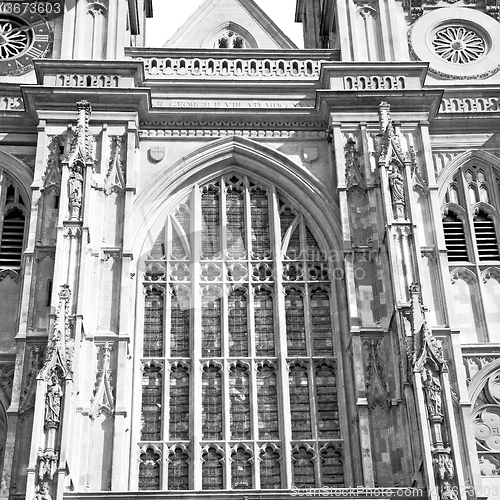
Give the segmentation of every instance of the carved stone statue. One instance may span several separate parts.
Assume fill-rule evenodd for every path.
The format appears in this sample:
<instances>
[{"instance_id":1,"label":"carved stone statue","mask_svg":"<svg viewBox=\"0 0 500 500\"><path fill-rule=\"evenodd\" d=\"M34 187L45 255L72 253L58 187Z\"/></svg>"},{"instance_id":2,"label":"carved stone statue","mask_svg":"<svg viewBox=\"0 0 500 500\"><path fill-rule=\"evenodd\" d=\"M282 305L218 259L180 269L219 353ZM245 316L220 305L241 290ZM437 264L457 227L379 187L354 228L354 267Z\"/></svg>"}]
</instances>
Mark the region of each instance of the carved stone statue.
<instances>
[{"instance_id":1,"label":"carved stone statue","mask_svg":"<svg viewBox=\"0 0 500 500\"><path fill-rule=\"evenodd\" d=\"M71 169L70 172L68 182L68 193L70 213L70 219L79 218L80 214L80 210L82 202L83 188L83 177L80 172L78 167Z\"/></svg>"},{"instance_id":2,"label":"carved stone statue","mask_svg":"<svg viewBox=\"0 0 500 500\"><path fill-rule=\"evenodd\" d=\"M440 381L439 381L438 377L435 377L430 369L426 369L426 377L423 381L423 385L426 396L428 411L431 416L442 416L441 407L442 409L442 401L441 394L442 390Z\"/></svg>"},{"instance_id":3,"label":"carved stone statue","mask_svg":"<svg viewBox=\"0 0 500 500\"><path fill-rule=\"evenodd\" d=\"M456 493L448 482L444 482L442 487L441 494L441 500L458 500L458 497Z\"/></svg>"},{"instance_id":4,"label":"carved stone statue","mask_svg":"<svg viewBox=\"0 0 500 500\"><path fill-rule=\"evenodd\" d=\"M389 174L389 181L391 192L392 202L397 203L399 202L404 204L404 184L403 177L398 167L394 166L392 171Z\"/></svg>"},{"instance_id":5,"label":"carved stone statue","mask_svg":"<svg viewBox=\"0 0 500 500\"><path fill-rule=\"evenodd\" d=\"M63 391L58 379L56 375L52 375L50 382L50 385L47 389L46 397L45 414L45 424L58 424L60 421L61 406L61 402L63 395Z\"/></svg>"},{"instance_id":6,"label":"carved stone statue","mask_svg":"<svg viewBox=\"0 0 500 500\"><path fill-rule=\"evenodd\" d=\"M36 487L36 492L34 497L33 500L52 500L51 496L49 495L49 491L48 484L44 482Z\"/></svg>"}]
</instances>

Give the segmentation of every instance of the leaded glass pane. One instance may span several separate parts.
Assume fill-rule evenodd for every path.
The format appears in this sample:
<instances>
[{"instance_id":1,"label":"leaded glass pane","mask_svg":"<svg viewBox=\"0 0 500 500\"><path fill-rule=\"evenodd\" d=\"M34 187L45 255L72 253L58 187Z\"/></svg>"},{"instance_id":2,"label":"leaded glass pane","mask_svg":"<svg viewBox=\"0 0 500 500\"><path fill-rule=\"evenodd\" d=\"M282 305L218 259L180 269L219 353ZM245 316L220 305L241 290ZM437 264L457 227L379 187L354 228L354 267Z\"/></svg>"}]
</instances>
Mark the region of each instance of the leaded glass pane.
<instances>
[{"instance_id":1,"label":"leaded glass pane","mask_svg":"<svg viewBox=\"0 0 500 500\"><path fill-rule=\"evenodd\" d=\"M170 440L189 440L189 376L187 368L182 366L172 366L170 376L170 394L169 409L170 413L169 426L169 434Z\"/></svg>"},{"instance_id":2,"label":"leaded glass pane","mask_svg":"<svg viewBox=\"0 0 500 500\"><path fill-rule=\"evenodd\" d=\"M202 357L221 357L221 302L219 292L213 289L205 289L202 304Z\"/></svg>"},{"instance_id":3,"label":"leaded glass pane","mask_svg":"<svg viewBox=\"0 0 500 500\"><path fill-rule=\"evenodd\" d=\"M229 346L229 355L236 357L248 357L248 342L247 319L247 302L246 289L238 289L233 291L229 294L228 301L229 316L228 319Z\"/></svg>"},{"instance_id":4,"label":"leaded glass pane","mask_svg":"<svg viewBox=\"0 0 500 500\"><path fill-rule=\"evenodd\" d=\"M250 195L251 217L252 251L252 259L265 259L269 258L271 254L270 245L270 236L269 205L267 191L260 187L256 186L251 189Z\"/></svg>"},{"instance_id":5,"label":"leaded glass pane","mask_svg":"<svg viewBox=\"0 0 500 500\"><path fill-rule=\"evenodd\" d=\"M153 365L144 367L142 387L142 400L141 423L142 421L141 438L142 441L159 441L161 438L161 419L162 397L162 379L161 368Z\"/></svg>"},{"instance_id":6,"label":"leaded glass pane","mask_svg":"<svg viewBox=\"0 0 500 500\"><path fill-rule=\"evenodd\" d=\"M270 357L275 356L274 321L274 316L273 299L271 290L267 288L256 288L254 295L255 332L255 336L256 352L257 356Z\"/></svg>"},{"instance_id":7,"label":"leaded glass pane","mask_svg":"<svg viewBox=\"0 0 500 500\"><path fill-rule=\"evenodd\" d=\"M319 438L336 439L340 437L336 382L333 363L319 362L316 368L316 378L315 376L317 399L317 418L318 434Z\"/></svg>"},{"instance_id":8,"label":"leaded glass pane","mask_svg":"<svg viewBox=\"0 0 500 500\"><path fill-rule=\"evenodd\" d=\"M333 355L333 341L331 327L329 292L324 289L316 289L311 292L310 297L310 310L313 347L313 353L317 356L326 356Z\"/></svg>"},{"instance_id":9,"label":"leaded glass pane","mask_svg":"<svg viewBox=\"0 0 500 500\"><path fill-rule=\"evenodd\" d=\"M160 456L153 448L148 448L145 452L140 455L139 476L139 490L160 490Z\"/></svg>"},{"instance_id":10,"label":"leaded glass pane","mask_svg":"<svg viewBox=\"0 0 500 500\"><path fill-rule=\"evenodd\" d=\"M343 466L343 456L342 451L338 444L326 444L320 452L320 457L322 480L322 485L330 487L344 487Z\"/></svg>"},{"instance_id":11,"label":"leaded glass pane","mask_svg":"<svg viewBox=\"0 0 500 500\"><path fill-rule=\"evenodd\" d=\"M219 255L221 249L220 246L220 196L219 183L211 184L205 187L202 192L202 215L203 219L202 242L202 256L205 258L213 258Z\"/></svg>"},{"instance_id":12,"label":"leaded glass pane","mask_svg":"<svg viewBox=\"0 0 500 500\"><path fill-rule=\"evenodd\" d=\"M231 462L231 487L234 489L252 489L252 465L250 461L251 453L243 447L239 447L232 453Z\"/></svg>"},{"instance_id":13,"label":"leaded glass pane","mask_svg":"<svg viewBox=\"0 0 500 500\"><path fill-rule=\"evenodd\" d=\"M287 342L288 356L304 356L307 354L306 343L306 337L304 311L303 291L298 288L290 287L286 289L285 302L286 329L287 333Z\"/></svg>"},{"instance_id":14,"label":"leaded glass pane","mask_svg":"<svg viewBox=\"0 0 500 500\"><path fill-rule=\"evenodd\" d=\"M222 398L222 385L220 369L215 366L208 366L203 370L202 385L202 438L205 440L218 440L222 439L222 411L223 407Z\"/></svg>"},{"instance_id":15,"label":"leaded glass pane","mask_svg":"<svg viewBox=\"0 0 500 500\"><path fill-rule=\"evenodd\" d=\"M278 409L277 392L277 382L274 368L269 366L263 365L257 372L257 391L258 403L259 439L279 439Z\"/></svg>"},{"instance_id":16,"label":"leaded glass pane","mask_svg":"<svg viewBox=\"0 0 500 500\"><path fill-rule=\"evenodd\" d=\"M190 317L190 302L188 294L172 285L171 290L171 303L170 348L170 355L173 357L189 357Z\"/></svg>"},{"instance_id":17,"label":"leaded glass pane","mask_svg":"<svg viewBox=\"0 0 500 500\"><path fill-rule=\"evenodd\" d=\"M310 399L310 393L308 371L307 365L295 364L290 367L289 377L290 399L290 406L292 429L292 439L297 440L312 438L311 428Z\"/></svg>"},{"instance_id":18,"label":"leaded glass pane","mask_svg":"<svg viewBox=\"0 0 500 500\"><path fill-rule=\"evenodd\" d=\"M162 290L152 289L146 291L144 322L144 332L143 353L145 357L161 357L163 354L163 339L164 335L163 320L164 303Z\"/></svg>"},{"instance_id":19,"label":"leaded glass pane","mask_svg":"<svg viewBox=\"0 0 500 500\"><path fill-rule=\"evenodd\" d=\"M268 444L261 453L260 456L261 460L260 465L260 480L262 489L281 489L281 474L279 458L280 458L279 451Z\"/></svg>"},{"instance_id":20,"label":"leaded glass pane","mask_svg":"<svg viewBox=\"0 0 500 500\"><path fill-rule=\"evenodd\" d=\"M250 439L250 403L249 378L247 368L242 366L234 366L230 372L229 385L230 407L230 427L231 439Z\"/></svg>"},{"instance_id":21,"label":"leaded glass pane","mask_svg":"<svg viewBox=\"0 0 500 500\"><path fill-rule=\"evenodd\" d=\"M293 473L293 485L298 488L311 488L316 485L314 469L314 451L305 445L300 445L295 448L292 453Z\"/></svg>"},{"instance_id":22,"label":"leaded glass pane","mask_svg":"<svg viewBox=\"0 0 500 500\"><path fill-rule=\"evenodd\" d=\"M189 490L189 470L188 455L182 448L178 447L169 454L168 475L168 490Z\"/></svg>"},{"instance_id":23,"label":"leaded glass pane","mask_svg":"<svg viewBox=\"0 0 500 500\"><path fill-rule=\"evenodd\" d=\"M244 257L246 253L245 230L245 223L244 219L245 209L245 198L243 188L238 177L228 179L235 184L229 184L227 189L226 198L226 209L227 253L231 258L235 258Z\"/></svg>"},{"instance_id":24,"label":"leaded glass pane","mask_svg":"<svg viewBox=\"0 0 500 500\"><path fill-rule=\"evenodd\" d=\"M224 488L223 480L223 469L221 461L222 459L222 453L213 448L210 448L204 452L202 456L202 490L219 490Z\"/></svg>"}]
</instances>

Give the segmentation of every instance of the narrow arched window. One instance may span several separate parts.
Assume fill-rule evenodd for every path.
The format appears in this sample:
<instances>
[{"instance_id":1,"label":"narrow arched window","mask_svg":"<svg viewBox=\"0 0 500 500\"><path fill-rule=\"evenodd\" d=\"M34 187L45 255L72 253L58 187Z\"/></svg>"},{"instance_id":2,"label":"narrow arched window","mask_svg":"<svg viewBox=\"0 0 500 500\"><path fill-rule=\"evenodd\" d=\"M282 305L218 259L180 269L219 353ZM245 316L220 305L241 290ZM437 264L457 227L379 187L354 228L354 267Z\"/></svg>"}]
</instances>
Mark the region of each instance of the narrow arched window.
<instances>
[{"instance_id":1,"label":"narrow arched window","mask_svg":"<svg viewBox=\"0 0 500 500\"><path fill-rule=\"evenodd\" d=\"M475 215L473 223L479 260L481 261L490 260L498 260L500 256L499 254L498 243L493 218L481 210Z\"/></svg>"},{"instance_id":2,"label":"narrow arched window","mask_svg":"<svg viewBox=\"0 0 500 500\"><path fill-rule=\"evenodd\" d=\"M7 174L0 171L1 180L0 183L0 201L2 209L0 215L1 238L0 239L0 269L13 269L17 271L21 268L21 260L24 244L24 239L26 224L26 204L21 194L18 186Z\"/></svg>"},{"instance_id":3,"label":"narrow arched window","mask_svg":"<svg viewBox=\"0 0 500 500\"><path fill-rule=\"evenodd\" d=\"M151 441L161 450L170 450L161 475L168 478L169 489L183 489L188 480L190 490L262 489L343 486L342 456L333 324L332 273L318 233L298 206L275 188L235 171L196 185L168 216L146 260L143 287L144 324L141 343L143 372L142 397L143 431L136 444L140 454ZM174 481L174 470L179 470L179 483ZM139 470L137 475L140 489L142 477Z\"/></svg>"},{"instance_id":4,"label":"narrow arched window","mask_svg":"<svg viewBox=\"0 0 500 500\"><path fill-rule=\"evenodd\" d=\"M446 246L448 253L448 259L450 262L463 261L467 261L468 259L467 247L463 221L459 219L457 215L451 212L449 212L443 219L443 226Z\"/></svg>"}]
</instances>

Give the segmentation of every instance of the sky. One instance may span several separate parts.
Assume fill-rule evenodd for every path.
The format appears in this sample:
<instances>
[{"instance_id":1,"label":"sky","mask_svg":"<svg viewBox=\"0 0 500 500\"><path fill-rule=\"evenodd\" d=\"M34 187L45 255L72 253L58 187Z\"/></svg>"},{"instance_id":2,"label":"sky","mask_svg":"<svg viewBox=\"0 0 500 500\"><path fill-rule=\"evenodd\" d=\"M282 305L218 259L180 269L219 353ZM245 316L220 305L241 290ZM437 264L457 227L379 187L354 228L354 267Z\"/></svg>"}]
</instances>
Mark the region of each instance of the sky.
<instances>
[{"instance_id":1,"label":"sky","mask_svg":"<svg viewBox=\"0 0 500 500\"><path fill-rule=\"evenodd\" d=\"M154 18L147 21L147 35L146 46L155 47L161 47L177 30L192 13L202 4L204 0L153 0L153 10ZM299 48L303 48L302 35L302 30L301 23L294 23L296 0L255 0L256 2L282 30Z\"/></svg>"}]
</instances>

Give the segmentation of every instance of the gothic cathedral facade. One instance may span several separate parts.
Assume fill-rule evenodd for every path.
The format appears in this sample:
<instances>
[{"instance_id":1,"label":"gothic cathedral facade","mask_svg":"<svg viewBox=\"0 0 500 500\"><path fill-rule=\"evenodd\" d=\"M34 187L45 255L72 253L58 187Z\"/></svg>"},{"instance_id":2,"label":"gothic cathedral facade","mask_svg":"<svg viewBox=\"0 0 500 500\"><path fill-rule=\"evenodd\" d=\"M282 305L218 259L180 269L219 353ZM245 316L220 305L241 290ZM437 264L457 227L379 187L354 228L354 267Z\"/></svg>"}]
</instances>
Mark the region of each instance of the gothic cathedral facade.
<instances>
[{"instance_id":1,"label":"gothic cathedral facade","mask_svg":"<svg viewBox=\"0 0 500 500\"><path fill-rule=\"evenodd\" d=\"M146 18L153 16L152 0L4 0L0 8L0 498L12 500L227 499L285 500L297 496L374 500L395 497L438 500L500 499L500 0L296 0L296 21L302 23L305 49L298 49L253 0L206 0L162 48L145 47Z\"/></svg>"}]
</instances>

